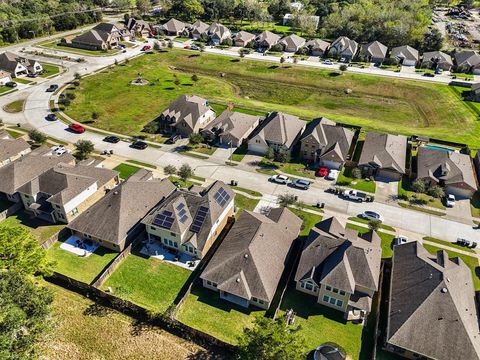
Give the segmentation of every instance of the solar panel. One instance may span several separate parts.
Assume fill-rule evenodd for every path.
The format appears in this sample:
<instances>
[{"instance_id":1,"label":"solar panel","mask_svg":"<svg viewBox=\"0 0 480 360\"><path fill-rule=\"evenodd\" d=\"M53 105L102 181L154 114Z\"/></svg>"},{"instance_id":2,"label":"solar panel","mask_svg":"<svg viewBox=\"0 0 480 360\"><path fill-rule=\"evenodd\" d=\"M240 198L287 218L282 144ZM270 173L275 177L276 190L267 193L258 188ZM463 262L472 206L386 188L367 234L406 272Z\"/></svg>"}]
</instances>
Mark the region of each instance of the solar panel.
<instances>
[{"instance_id":1,"label":"solar panel","mask_svg":"<svg viewBox=\"0 0 480 360\"><path fill-rule=\"evenodd\" d=\"M222 186L215 194L214 197L215 201L222 207L229 201L231 197L230 196L225 190Z\"/></svg>"},{"instance_id":2,"label":"solar panel","mask_svg":"<svg viewBox=\"0 0 480 360\"><path fill-rule=\"evenodd\" d=\"M182 211L180 210L184 209L185 204L183 203L179 203L181 204L177 205L176 210L178 211Z\"/></svg>"},{"instance_id":3,"label":"solar panel","mask_svg":"<svg viewBox=\"0 0 480 360\"><path fill-rule=\"evenodd\" d=\"M183 207L178 213L179 218L180 217L183 217L186 213L186 211Z\"/></svg>"},{"instance_id":4,"label":"solar panel","mask_svg":"<svg viewBox=\"0 0 480 360\"><path fill-rule=\"evenodd\" d=\"M180 222L183 223L184 223L188 220L188 216L186 215L184 215L180 218Z\"/></svg>"},{"instance_id":5,"label":"solar panel","mask_svg":"<svg viewBox=\"0 0 480 360\"><path fill-rule=\"evenodd\" d=\"M197 211L192 225L190 229L193 232L198 233L200 230L205 220L207 214L209 210L207 207L201 206Z\"/></svg>"},{"instance_id":6,"label":"solar panel","mask_svg":"<svg viewBox=\"0 0 480 360\"><path fill-rule=\"evenodd\" d=\"M169 230L172 227L174 220L173 216L171 218L172 212L168 211L164 211L160 214L157 214L153 222L154 225L162 227Z\"/></svg>"},{"instance_id":7,"label":"solar panel","mask_svg":"<svg viewBox=\"0 0 480 360\"><path fill-rule=\"evenodd\" d=\"M163 212L164 215L171 217L173 214L172 212L165 210Z\"/></svg>"}]
</instances>

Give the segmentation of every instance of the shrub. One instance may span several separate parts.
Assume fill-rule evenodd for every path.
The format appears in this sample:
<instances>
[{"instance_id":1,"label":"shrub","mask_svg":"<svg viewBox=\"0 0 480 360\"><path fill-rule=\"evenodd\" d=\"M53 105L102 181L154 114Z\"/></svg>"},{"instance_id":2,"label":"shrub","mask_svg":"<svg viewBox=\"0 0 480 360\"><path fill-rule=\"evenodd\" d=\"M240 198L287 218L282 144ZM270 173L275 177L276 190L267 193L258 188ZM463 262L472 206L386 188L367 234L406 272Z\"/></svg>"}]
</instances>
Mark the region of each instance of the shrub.
<instances>
[{"instance_id":1,"label":"shrub","mask_svg":"<svg viewBox=\"0 0 480 360\"><path fill-rule=\"evenodd\" d=\"M266 158L270 160L273 160L275 155L274 149L272 147L268 147L267 151L265 155Z\"/></svg>"},{"instance_id":2,"label":"shrub","mask_svg":"<svg viewBox=\"0 0 480 360\"><path fill-rule=\"evenodd\" d=\"M191 77L191 80L195 82L197 82L199 79L199 77L195 74L194 73Z\"/></svg>"},{"instance_id":3,"label":"shrub","mask_svg":"<svg viewBox=\"0 0 480 360\"><path fill-rule=\"evenodd\" d=\"M173 165L167 165L164 169L164 173L167 175L173 175L177 173L177 170L175 166Z\"/></svg>"},{"instance_id":4,"label":"shrub","mask_svg":"<svg viewBox=\"0 0 480 360\"><path fill-rule=\"evenodd\" d=\"M428 194L433 197L436 198L441 198L445 196L445 192L443 188L439 186L433 186L428 190Z\"/></svg>"},{"instance_id":5,"label":"shrub","mask_svg":"<svg viewBox=\"0 0 480 360\"><path fill-rule=\"evenodd\" d=\"M29 132L29 136L31 140L38 144L42 144L46 142L47 138L46 135L35 129L34 129Z\"/></svg>"},{"instance_id":6,"label":"shrub","mask_svg":"<svg viewBox=\"0 0 480 360\"><path fill-rule=\"evenodd\" d=\"M202 143L204 140L203 136L201 134L197 133L193 133L189 135L189 140L191 144L196 145Z\"/></svg>"},{"instance_id":7,"label":"shrub","mask_svg":"<svg viewBox=\"0 0 480 360\"><path fill-rule=\"evenodd\" d=\"M87 140L80 140L75 143L76 152L75 150L75 157L79 160L83 160L87 159L89 155L93 152L94 148L94 144L91 141Z\"/></svg>"},{"instance_id":8,"label":"shrub","mask_svg":"<svg viewBox=\"0 0 480 360\"><path fill-rule=\"evenodd\" d=\"M144 127L142 131L151 134L155 134L157 133L159 128L157 123L154 121L147 123Z\"/></svg>"},{"instance_id":9,"label":"shrub","mask_svg":"<svg viewBox=\"0 0 480 360\"><path fill-rule=\"evenodd\" d=\"M283 50L283 49L282 45L278 44L273 45L270 49L271 51L276 52L282 52Z\"/></svg>"},{"instance_id":10,"label":"shrub","mask_svg":"<svg viewBox=\"0 0 480 360\"><path fill-rule=\"evenodd\" d=\"M233 44L233 40L229 37L225 39L221 42L221 45L228 46L232 46Z\"/></svg>"},{"instance_id":11,"label":"shrub","mask_svg":"<svg viewBox=\"0 0 480 360\"><path fill-rule=\"evenodd\" d=\"M426 185L424 181L420 179L416 179L412 184L412 190L417 193L425 193L426 191Z\"/></svg>"},{"instance_id":12,"label":"shrub","mask_svg":"<svg viewBox=\"0 0 480 360\"><path fill-rule=\"evenodd\" d=\"M76 97L77 96L73 93L69 92L66 94L66 97L70 100L74 100Z\"/></svg>"},{"instance_id":13,"label":"shrub","mask_svg":"<svg viewBox=\"0 0 480 360\"><path fill-rule=\"evenodd\" d=\"M351 173L351 177L355 179L361 179L362 175L362 174L361 170L357 167L353 169L352 169Z\"/></svg>"},{"instance_id":14,"label":"shrub","mask_svg":"<svg viewBox=\"0 0 480 360\"><path fill-rule=\"evenodd\" d=\"M343 72L346 71L347 71L348 67L346 64L342 64L341 66L340 64L339 70Z\"/></svg>"},{"instance_id":15,"label":"shrub","mask_svg":"<svg viewBox=\"0 0 480 360\"><path fill-rule=\"evenodd\" d=\"M94 111L95 112L92 112L91 116L93 120L96 120L100 117L98 112Z\"/></svg>"}]
</instances>

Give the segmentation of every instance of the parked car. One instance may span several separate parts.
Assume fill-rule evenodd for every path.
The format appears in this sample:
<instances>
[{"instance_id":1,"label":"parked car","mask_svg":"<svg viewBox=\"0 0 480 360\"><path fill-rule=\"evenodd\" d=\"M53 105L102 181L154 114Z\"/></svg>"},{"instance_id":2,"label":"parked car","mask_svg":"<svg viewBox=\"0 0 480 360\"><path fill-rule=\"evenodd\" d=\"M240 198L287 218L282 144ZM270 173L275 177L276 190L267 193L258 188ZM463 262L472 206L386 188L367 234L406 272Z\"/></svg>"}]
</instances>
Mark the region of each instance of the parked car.
<instances>
[{"instance_id":1,"label":"parked car","mask_svg":"<svg viewBox=\"0 0 480 360\"><path fill-rule=\"evenodd\" d=\"M407 237L406 236L398 235L394 240L394 246L396 246L404 244L408 242L409 241Z\"/></svg>"},{"instance_id":2,"label":"parked car","mask_svg":"<svg viewBox=\"0 0 480 360\"><path fill-rule=\"evenodd\" d=\"M431 73L424 73L423 76L426 77L435 77L435 74Z\"/></svg>"},{"instance_id":3,"label":"parked car","mask_svg":"<svg viewBox=\"0 0 480 360\"><path fill-rule=\"evenodd\" d=\"M5 86L13 88L17 87L17 83L12 81L8 81L10 82L6 82L5 85Z\"/></svg>"},{"instance_id":4,"label":"parked car","mask_svg":"<svg viewBox=\"0 0 480 360\"><path fill-rule=\"evenodd\" d=\"M443 74L443 69L438 68L438 69L435 70L435 74Z\"/></svg>"},{"instance_id":5,"label":"parked car","mask_svg":"<svg viewBox=\"0 0 480 360\"><path fill-rule=\"evenodd\" d=\"M75 123L73 123L68 126L69 130L71 130L73 132L80 134L85 132L85 128L79 124Z\"/></svg>"},{"instance_id":6,"label":"parked car","mask_svg":"<svg viewBox=\"0 0 480 360\"><path fill-rule=\"evenodd\" d=\"M142 47L141 51L146 51L151 50L152 47L150 45L146 45Z\"/></svg>"},{"instance_id":7,"label":"parked car","mask_svg":"<svg viewBox=\"0 0 480 360\"><path fill-rule=\"evenodd\" d=\"M331 180L336 181L339 175L339 171L334 169L330 170L328 175L326 177L327 180Z\"/></svg>"},{"instance_id":8,"label":"parked car","mask_svg":"<svg viewBox=\"0 0 480 360\"><path fill-rule=\"evenodd\" d=\"M192 50L200 50L200 47L196 45L191 45L190 48Z\"/></svg>"},{"instance_id":9,"label":"parked car","mask_svg":"<svg viewBox=\"0 0 480 360\"><path fill-rule=\"evenodd\" d=\"M292 186L293 186L300 189L307 190L308 190L310 185L311 185L311 182L307 180L300 179L296 179L291 182Z\"/></svg>"},{"instance_id":10,"label":"parked car","mask_svg":"<svg viewBox=\"0 0 480 360\"><path fill-rule=\"evenodd\" d=\"M50 121L54 121L58 119L56 115L52 113L51 113L46 116L46 120Z\"/></svg>"},{"instance_id":11,"label":"parked car","mask_svg":"<svg viewBox=\"0 0 480 360\"><path fill-rule=\"evenodd\" d=\"M360 217L366 220L378 220L381 222L385 221L384 220L383 216L376 212L367 210L360 215Z\"/></svg>"},{"instance_id":12,"label":"parked car","mask_svg":"<svg viewBox=\"0 0 480 360\"><path fill-rule=\"evenodd\" d=\"M120 138L116 136L112 135L110 136L108 136L103 139L103 141L110 143L118 143L120 140Z\"/></svg>"},{"instance_id":13,"label":"parked car","mask_svg":"<svg viewBox=\"0 0 480 360\"><path fill-rule=\"evenodd\" d=\"M165 144L174 144L182 137L179 135L172 135L171 137L166 140Z\"/></svg>"},{"instance_id":14,"label":"parked car","mask_svg":"<svg viewBox=\"0 0 480 360\"><path fill-rule=\"evenodd\" d=\"M119 44L118 47L121 49L125 49L126 47L127 46L123 44Z\"/></svg>"},{"instance_id":15,"label":"parked car","mask_svg":"<svg viewBox=\"0 0 480 360\"><path fill-rule=\"evenodd\" d=\"M281 175L274 175L269 178L270 181L275 183L282 184L287 184L289 180L288 176L279 174Z\"/></svg>"},{"instance_id":16,"label":"parked car","mask_svg":"<svg viewBox=\"0 0 480 360\"><path fill-rule=\"evenodd\" d=\"M454 195L452 194L448 194L445 199L446 206L449 207L454 207L456 203L456 199Z\"/></svg>"},{"instance_id":17,"label":"parked car","mask_svg":"<svg viewBox=\"0 0 480 360\"><path fill-rule=\"evenodd\" d=\"M149 145L145 142L140 140L135 140L131 145L131 147L135 149L139 149L142 150L147 148L148 146Z\"/></svg>"},{"instance_id":18,"label":"parked car","mask_svg":"<svg viewBox=\"0 0 480 360\"><path fill-rule=\"evenodd\" d=\"M324 63L322 64L327 65L333 65L333 62L329 60L326 60L322 62Z\"/></svg>"},{"instance_id":19,"label":"parked car","mask_svg":"<svg viewBox=\"0 0 480 360\"><path fill-rule=\"evenodd\" d=\"M53 84L48 87L50 88L47 88L46 92L52 92L56 91L59 87L57 84Z\"/></svg>"},{"instance_id":20,"label":"parked car","mask_svg":"<svg viewBox=\"0 0 480 360\"><path fill-rule=\"evenodd\" d=\"M457 238L456 244L470 248L476 248L477 244L476 242L462 238Z\"/></svg>"},{"instance_id":21,"label":"parked car","mask_svg":"<svg viewBox=\"0 0 480 360\"><path fill-rule=\"evenodd\" d=\"M240 52L241 53L245 55L251 54L249 53L252 52L248 49L241 49Z\"/></svg>"},{"instance_id":22,"label":"parked car","mask_svg":"<svg viewBox=\"0 0 480 360\"><path fill-rule=\"evenodd\" d=\"M360 202L367 201L367 195L366 193L355 190L345 190L342 195L344 198L355 201Z\"/></svg>"},{"instance_id":23,"label":"parked car","mask_svg":"<svg viewBox=\"0 0 480 360\"><path fill-rule=\"evenodd\" d=\"M58 156L62 155L68 152L64 145L56 145L51 148L53 154L54 154Z\"/></svg>"},{"instance_id":24,"label":"parked car","mask_svg":"<svg viewBox=\"0 0 480 360\"><path fill-rule=\"evenodd\" d=\"M321 167L316 171L315 176L320 177L326 177L329 173L329 169L326 167Z\"/></svg>"}]
</instances>

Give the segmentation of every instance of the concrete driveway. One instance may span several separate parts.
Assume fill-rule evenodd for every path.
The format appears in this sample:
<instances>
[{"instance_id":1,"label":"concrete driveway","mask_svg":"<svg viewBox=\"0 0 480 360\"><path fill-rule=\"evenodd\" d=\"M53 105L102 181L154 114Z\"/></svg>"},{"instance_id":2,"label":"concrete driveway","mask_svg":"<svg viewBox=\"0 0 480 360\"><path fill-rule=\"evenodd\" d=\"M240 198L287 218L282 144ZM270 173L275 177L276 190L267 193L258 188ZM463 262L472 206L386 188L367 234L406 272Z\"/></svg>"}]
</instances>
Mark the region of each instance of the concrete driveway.
<instances>
[{"instance_id":1,"label":"concrete driveway","mask_svg":"<svg viewBox=\"0 0 480 360\"><path fill-rule=\"evenodd\" d=\"M462 200L456 200L455 206L451 208L446 208L446 213L448 217L453 220L467 224L473 224L471 217L470 200L468 199L464 199Z\"/></svg>"},{"instance_id":2,"label":"concrete driveway","mask_svg":"<svg viewBox=\"0 0 480 360\"><path fill-rule=\"evenodd\" d=\"M375 178L376 184L376 188L375 197L376 201L378 201L386 203L390 203L395 202L396 197L398 193L398 181L389 181L384 178L379 177Z\"/></svg>"}]
</instances>

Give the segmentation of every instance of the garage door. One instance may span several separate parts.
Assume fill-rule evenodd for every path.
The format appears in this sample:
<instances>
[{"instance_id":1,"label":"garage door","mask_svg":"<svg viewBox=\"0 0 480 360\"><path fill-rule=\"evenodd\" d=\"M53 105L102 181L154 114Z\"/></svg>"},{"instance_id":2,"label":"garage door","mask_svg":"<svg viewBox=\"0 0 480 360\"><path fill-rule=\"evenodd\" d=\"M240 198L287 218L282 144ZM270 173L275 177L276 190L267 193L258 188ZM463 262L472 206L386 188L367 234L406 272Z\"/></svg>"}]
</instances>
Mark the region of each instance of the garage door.
<instances>
[{"instance_id":1,"label":"garage door","mask_svg":"<svg viewBox=\"0 0 480 360\"><path fill-rule=\"evenodd\" d=\"M339 170L341 164L336 162L330 161L321 161L320 164L320 166L323 166L328 168L331 169Z\"/></svg>"},{"instance_id":2,"label":"garage door","mask_svg":"<svg viewBox=\"0 0 480 360\"><path fill-rule=\"evenodd\" d=\"M251 152L259 154L265 154L267 150L267 148L262 144L257 144L249 142L248 146L248 150Z\"/></svg>"},{"instance_id":3,"label":"garage door","mask_svg":"<svg viewBox=\"0 0 480 360\"><path fill-rule=\"evenodd\" d=\"M447 186L446 189L446 193L451 194L452 194L458 199L467 199L473 196L473 195L472 191L455 187Z\"/></svg>"},{"instance_id":4,"label":"garage door","mask_svg":"<svg viewBox=\"0 0 480 360\"><path fill-rule=\"evenodd\" d=\"M377 173L377 176L382 178L386 181L399 181L401 177L401 176L402 175L397 172L389 170L381 169L379 169Z\"/></svg>"}]
</instances>

